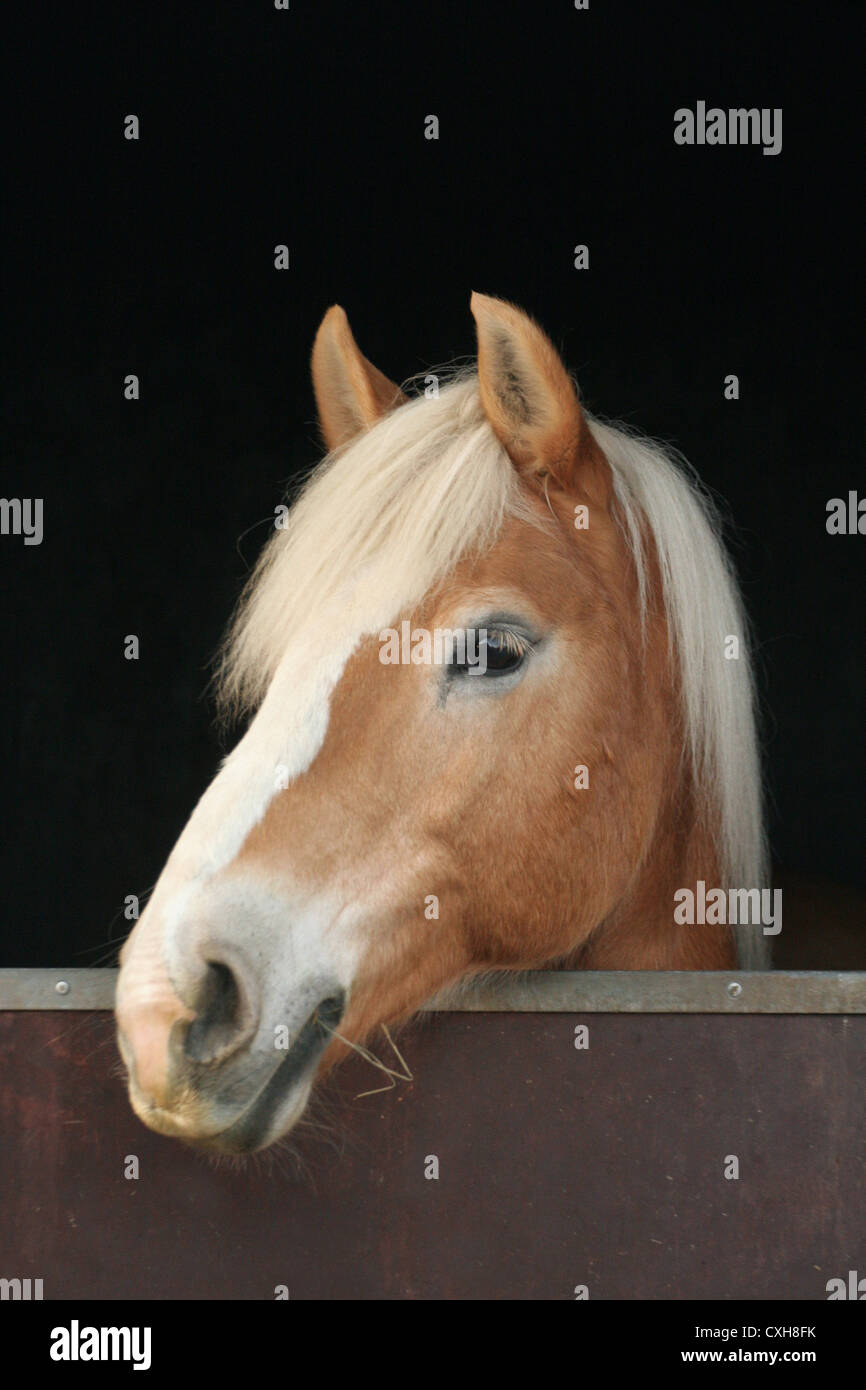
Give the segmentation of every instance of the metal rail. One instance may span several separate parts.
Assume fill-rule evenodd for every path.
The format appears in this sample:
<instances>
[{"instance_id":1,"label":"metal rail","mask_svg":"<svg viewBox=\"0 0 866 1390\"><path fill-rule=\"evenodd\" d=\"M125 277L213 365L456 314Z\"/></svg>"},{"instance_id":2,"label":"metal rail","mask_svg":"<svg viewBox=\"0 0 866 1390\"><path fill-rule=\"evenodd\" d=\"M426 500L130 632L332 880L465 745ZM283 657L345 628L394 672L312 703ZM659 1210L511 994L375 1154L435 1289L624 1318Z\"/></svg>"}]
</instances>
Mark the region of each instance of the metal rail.
<instances>
[{"instance_id":1,"label":"metal rail","mask_svg":"<svg viewBox=\"0 0 866 1390\"><path fill-rule=\"evenodd\" d=\"M424 1006L425 1011L460 1012L773 1014L866 1014L866 972L561 972L542 971L511 975L504 974L446 992ZM0 1010L112 1010L117 970L113 969L20 969L0 969Z\"/></svg>"}]
</instances>

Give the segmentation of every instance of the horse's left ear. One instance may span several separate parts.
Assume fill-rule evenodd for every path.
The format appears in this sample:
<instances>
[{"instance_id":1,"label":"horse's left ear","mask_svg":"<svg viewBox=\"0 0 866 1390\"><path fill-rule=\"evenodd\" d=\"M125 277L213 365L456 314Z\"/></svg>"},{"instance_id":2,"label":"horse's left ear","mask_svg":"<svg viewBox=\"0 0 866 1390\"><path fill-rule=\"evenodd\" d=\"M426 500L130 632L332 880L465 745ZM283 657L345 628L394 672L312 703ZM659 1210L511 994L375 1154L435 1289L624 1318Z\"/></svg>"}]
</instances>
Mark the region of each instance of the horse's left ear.
<instances>
[{"instance_id":1,"label":"horse's left ear","mask_svg":"<svg viewBox=\"0 0 866 1390\"><path fill-rule=\"evenodd\" d=\"M520 472L528 478L544 479L547 475L567 493L580 492L606 507L611 495L611 471L583 416L573 383L552 343L533 320L513 304L475 292L470 301L477 328L479 384L483 408L495 432Z\"/></svg>"},{"instance_id":2,"label":"horse's left ear","mask_svg":"<svg viewBox=\"0 0 866 1390\"><path fill-rule=\"evenodd\" d=\"M312 374L321 430L327 449L333 450L346 443L406 400L402 390L362 355L353 337L345 311L338 305L333 305L326 313L317 333L312 354Z\"/></svg>"}]
</instances>

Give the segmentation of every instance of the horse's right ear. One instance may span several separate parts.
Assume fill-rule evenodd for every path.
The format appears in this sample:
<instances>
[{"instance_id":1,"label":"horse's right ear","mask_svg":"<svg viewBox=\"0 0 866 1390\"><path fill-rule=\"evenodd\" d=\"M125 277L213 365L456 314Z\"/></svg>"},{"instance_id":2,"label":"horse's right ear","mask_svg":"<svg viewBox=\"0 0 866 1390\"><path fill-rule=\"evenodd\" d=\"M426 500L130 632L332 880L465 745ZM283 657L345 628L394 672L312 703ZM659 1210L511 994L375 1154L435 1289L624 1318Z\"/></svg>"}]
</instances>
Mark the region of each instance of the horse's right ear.
<instances>
[{"instance_id":1,"label":"horse's right ear","mask_svg":"<svg viewBox=\"0 0 866 1390\"><path fill-rule=\"evenodd\" d=\"M399 388L362 355L353 337L345 312L341 306L335 304L327 311L317 332L312 354L312 375L321 431L328 451L347 443L358 433L374 424L392 409L407 399Z\"/></svg>"},{"instance_id":2,"label":"horse's right ear","mask_svg":"<svg viewBox=\"0 0 866 1390\"><path fill-rule=\"evenodd\" d=\"M543 480L549 477L567 493L580 493L607 507L613 490L609 466L587 425L573 383L551 341L528 315L510 303L474 292L470 302L477 329L479 389L483 408L493 429L521 474L528 479Z\"/></svg>"}]
</instances>

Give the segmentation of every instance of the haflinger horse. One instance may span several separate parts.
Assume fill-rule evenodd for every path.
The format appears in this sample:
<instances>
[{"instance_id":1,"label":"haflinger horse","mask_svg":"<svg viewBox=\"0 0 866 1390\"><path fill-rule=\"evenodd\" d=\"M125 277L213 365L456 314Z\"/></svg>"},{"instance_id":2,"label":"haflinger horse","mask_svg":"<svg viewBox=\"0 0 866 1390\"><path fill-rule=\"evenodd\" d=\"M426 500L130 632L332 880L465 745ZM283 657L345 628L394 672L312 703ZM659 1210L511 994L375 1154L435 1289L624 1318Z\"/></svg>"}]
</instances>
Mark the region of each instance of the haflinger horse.
<instances>
[{"instance_id":1,"label":"haflinger horse","mask_svg":"<svg viewBox=\"0 0 866 1390\"><path fill-rule=\"evenodd\" d=\"M408 396L361 355L340 306L328 310L316 336L311 370L326 455L265 547L228 634L219 675L222 703L251 720L187 823L121 956L116 1022L134 1110L152 1129L225 1154L262 1149L289 1131L304 1112L314 1080L343 1052L438 994L483 972L540 968L667 970L760 968L765 962L761 928L682 924L675 919L674 894L697 883L752 889L767 882L752 679L742 610L713 509L690 474L659 446L588 415L556 350L534 321L506 301L474 294L479 363ZM383 660L384 636L407 622L413 632L478 633L486 660Z\"/></svg>"}]
</instances>

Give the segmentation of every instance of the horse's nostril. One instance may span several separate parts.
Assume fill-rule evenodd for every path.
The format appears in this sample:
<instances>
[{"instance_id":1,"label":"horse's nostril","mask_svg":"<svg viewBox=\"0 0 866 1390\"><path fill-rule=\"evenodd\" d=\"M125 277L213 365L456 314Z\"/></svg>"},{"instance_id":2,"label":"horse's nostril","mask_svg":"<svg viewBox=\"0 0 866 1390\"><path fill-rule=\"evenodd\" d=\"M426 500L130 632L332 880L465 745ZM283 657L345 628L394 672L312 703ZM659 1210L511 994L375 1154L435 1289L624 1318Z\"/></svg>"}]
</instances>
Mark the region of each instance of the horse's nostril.
<instances>
[{"instance_id":1,"label":"horse's nostril","mask_svg":"<svg viewBox=\"0 0 866 1390\"><path fill-rule=\"evenodd\" d=\"M346 1000L344 991L340 991L339 993L328 997L321 1001L317 1008L316 1013L317 1020L327 1028L333 1029L337 1027L344 1013Z\"/></svg>"},{"instance_id":2,"label":"horse's nostril","mask_svg":"<svg viewBox=\"0 0 866 1390\"><path fill-rule=\"evenodd\" d=\"M239 1046L244 1037L243 1000L237 980L232 970L222 962L209 961L198 998L196 1017L190 1025L184 1040L184 1051L191 1060L201 1063L210 1062Z\"/></svg>"}]
</instances>

